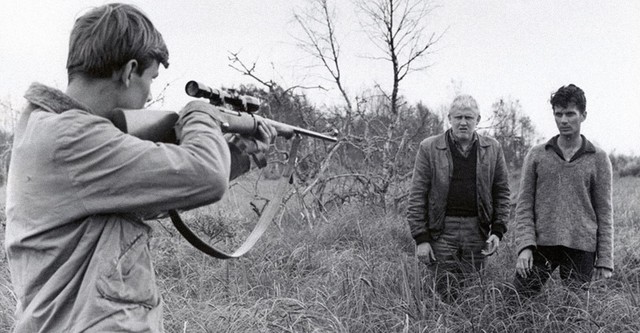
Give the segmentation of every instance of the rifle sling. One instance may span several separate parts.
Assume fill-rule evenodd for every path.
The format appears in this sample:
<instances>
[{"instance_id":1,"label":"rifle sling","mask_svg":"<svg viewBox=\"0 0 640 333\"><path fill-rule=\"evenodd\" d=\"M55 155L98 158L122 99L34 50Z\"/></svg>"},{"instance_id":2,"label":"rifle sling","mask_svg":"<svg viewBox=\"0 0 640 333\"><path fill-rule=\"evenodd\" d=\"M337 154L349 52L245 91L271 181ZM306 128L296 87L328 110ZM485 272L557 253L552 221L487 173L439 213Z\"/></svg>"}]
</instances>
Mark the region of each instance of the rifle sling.
<instances>
[{"instance_id":1,"label":"rifle sling","mask_svg":"<svg viewBox=\"0 0 640 333\"><path fill-rule=\"evenodd\" d=\"M293 139L286 168L277 184L276 191L273 198L267 204L256 225L253 230L241 246L237 250L230 254L209 245L192 232L186 224L182 220L180 216L176 210L169 210L169 215L172 222L181 235L193 246L210 256L221 259L225 259L238 258L247 253L253 247L263 234L276 215L282 203L289 181L292 176L295 165L295 161L300 140L300 136L296 135Z\"/></svg>"}]
</instances>

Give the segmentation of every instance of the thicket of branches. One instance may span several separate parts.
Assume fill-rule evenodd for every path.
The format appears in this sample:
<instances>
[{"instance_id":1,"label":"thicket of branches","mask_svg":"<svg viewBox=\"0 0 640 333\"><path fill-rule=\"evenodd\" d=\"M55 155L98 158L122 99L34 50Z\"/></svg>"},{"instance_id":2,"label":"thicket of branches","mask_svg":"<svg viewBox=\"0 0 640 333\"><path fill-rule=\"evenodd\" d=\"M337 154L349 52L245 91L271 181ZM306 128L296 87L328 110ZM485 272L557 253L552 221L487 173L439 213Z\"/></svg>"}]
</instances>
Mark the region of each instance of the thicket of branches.
<instances>
[{"instance_id":1,"label":"thicket of branches","mask_svg":"<svg viewBox=\"0 0 640 333\"><path fill-rule=\"evenodd\" d=\"M321 132L331 132L338 129L338 143L332 143L308 138L303 140L298 155L296 174L298 187L295 191L306 198L303 202L312 205L314 209L324 210L355 200L376 204L384 204L390 197L395 208L406 195L406 181L410 179L417 145L426 137L442 132L444 128L444 119L421 103L414 105L404 104L400 109L399 116L390 116L384 97L375 97L368 100L358 98L356 111L347 117L338 107L328 110L320 110L310 105L305 95L294 95L291 90L283 89L274 83L267 91L254 86L242 86L239 91L261 97L265 103L263 114L272 119ZM268 177L278 175L283 164L289 144L287 140L278 140L271 155L270 164L266 173ZM395 122L396 127L390 134L388 127L390 122Z\"/></svg>"}]
</instances>

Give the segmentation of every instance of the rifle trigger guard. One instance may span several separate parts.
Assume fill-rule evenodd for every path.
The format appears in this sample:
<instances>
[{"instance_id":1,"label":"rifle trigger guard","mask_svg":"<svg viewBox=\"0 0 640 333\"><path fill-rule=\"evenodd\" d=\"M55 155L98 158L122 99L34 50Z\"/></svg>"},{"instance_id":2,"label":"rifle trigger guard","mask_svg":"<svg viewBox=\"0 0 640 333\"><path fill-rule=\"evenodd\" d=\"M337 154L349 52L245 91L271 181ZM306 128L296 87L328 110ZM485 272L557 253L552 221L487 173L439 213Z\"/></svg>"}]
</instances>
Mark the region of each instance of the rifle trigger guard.
<instances>
[{"instance_id":1,"label":"rifle trigger guard","mask_svg":"<svg viewBox=\"0 0 640 333\"><path fill-rule=\"evenodd\" d=\"M261 169L267 166L267 160L265 155L263 152L259 152L257 153L251 154L255 164Z\"/></svg>"}]
</instances>

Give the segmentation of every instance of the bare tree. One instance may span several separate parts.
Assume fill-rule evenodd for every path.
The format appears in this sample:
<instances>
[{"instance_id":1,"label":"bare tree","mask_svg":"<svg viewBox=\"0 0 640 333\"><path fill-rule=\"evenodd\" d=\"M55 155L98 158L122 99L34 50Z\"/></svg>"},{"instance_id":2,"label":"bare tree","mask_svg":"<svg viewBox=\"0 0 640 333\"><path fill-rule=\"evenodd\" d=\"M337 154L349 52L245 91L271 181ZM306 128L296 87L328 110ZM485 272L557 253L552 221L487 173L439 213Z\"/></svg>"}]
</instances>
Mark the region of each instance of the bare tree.
<instances>
[{"instance_id":1,"label":"bare tree","mask_svg":"<svg viewBox=\"0 0 640 333\"><path fill-rule=\"evenodd\" d=\"M428 0L356 0L358 6L364 14L363 26L373 44L380 50L382 56L371 56L370 58L391 62L393 78L391 92L390 94L381 89L390 101L390 110L393 115L397 114L399 110L399 91L400 83L412 72L426 69L429 66L425 62L433 45L444 35L427 32L428 17L434 8Z\"/></svg>"},{"instance_id":2,"label":"bare tree","mask_svg":"<svg viewBox=\"0 0 640 333\"><path fill-rule=\"evenodd\" d=\"M325 69L345 100L343 116L337 108L336 116L340 118L343 141L341 164L346 167L346 173L331 177L340 181L343 187L346 183L361 189L345 188L340 200L345 200L354 193L363 196L373 196L386 209L391 198L394 206L404 195L404 189L397 185L407 178L407 144L417 136L406 127L398 131L401 121L416 120L409 115L411 109L405 105L399 92L401 83L410 72L426 69L425 60L433 44L437 42L442 35L426 34L426 21L432 8L427 1L405 0L356 1L357 6L365 16L363 24L371 41L383 52L381 56L370 56L371 59L389 61L391 65L392 83L390 93L379 85L375 86L382 94L382 98L373 93L352 98L345 88L341 69L340 46L337 35L335 10L330 0L314 0L305 12L296 14L295 18L302 29L304 37L298 39L299 46L316 60L320 67ZM390 188L394 185L395 192L388 199ZM354 156L361 157L362 163L355 162ZM423 120L434 118L425 116Z\"/></svg>"},{"instance_id":3,"label":"bare tree","mask_svg":"<svg viewBox=\"0 0 640 333\"><path fill-rule=\"evenodd\" d=\"M340 59L340 48L336 34L335 13L335 9L331 7L328 0L313 0L305 12L293 14L295 19L302 29L304 37L298 38L297 41L300 48L313 57L330 76L333 84L335 84L345 103L345 120L340 131L347 137L350 133L350 126L354 111L352 102L352 98L348 94L343 81Z\"/></svg>"},{"instance_id":4,"label":"bare tree","mask_svg":"<svg viewBox=\"0 0 640 333\"><path fill-rule=\"evenodd\" d=\"M384 181L382 188L386 192L391 184L396 183L400 165L398 153L404 150L407 143L408 131L404 129L398 143L394 145L394 133L401 120L401 100L399 96L399 86L409 73L419 70L425 70L428 66L424 62L431 48L442 36L434 33L427 33L428 16L433 9L429 1L423 0L377 0L371 1L357 0L358 5L366 16L363 25L374 45L382 52L382 56L372 58L390 62L392 69L392 86L390 95L384 88L378 86L381 91L389 100L389 109L391 117L387 130L382 159L384 164Z\"/></svg>"},{"instance_id":5,"label":"bare tree","mask_svg":"<svg viewBox=\"0 0 640 333\"><path fill-rule=\"evenodd\" d=\"M522 112L522 108L520 102L516 100L501 98L492 105L492 111L491 124L488 131L493 136L501 143L505 156L506 161L513 170L521 167L526 153L533 145L537 135L535 128L530 118Z\"/></svg>"}]
</instances>

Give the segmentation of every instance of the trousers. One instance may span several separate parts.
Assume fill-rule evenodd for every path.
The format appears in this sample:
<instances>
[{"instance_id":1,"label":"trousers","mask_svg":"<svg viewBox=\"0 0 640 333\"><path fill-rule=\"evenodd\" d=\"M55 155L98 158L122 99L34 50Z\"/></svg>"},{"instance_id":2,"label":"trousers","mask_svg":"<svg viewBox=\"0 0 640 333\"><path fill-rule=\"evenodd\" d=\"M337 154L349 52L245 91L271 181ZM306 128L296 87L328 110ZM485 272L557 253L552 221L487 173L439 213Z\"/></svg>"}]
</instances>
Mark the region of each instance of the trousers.
<instances>
[{"instance_id":1,"label":"trousers","mask_svg":"<svg viewBox=\"0 0 640 333\"><path fill-rule=\"evenodd\" d=\"M485 244L487 237L481 230L478 217L464 217L446 216L443 231L439 238L430 242L436 261L429 265L435 279L435 289L444 301L451 302L458 298L460 288L464 286L466 280L474 278L481 271L485 264L485 257L481 252Z\"/></svg>"},{"instance_id":2,"label":"trousers","mask_svg":"<svg viewBox=\"0 0 640 333\"><path fill-rule=\"evenodd\" d=\"M533 262L532 273L527 276L527 278L523 278L518 274L515 275L514 287L519 294L526 296L532 296L539 293L553 272L559 267L560 276L564 284L570 288L575 289L586 288L591 279L592 274L595 261L595 252L591 252L574 249L562 246L539 246L533 252Z\"/></svg>"}]
</instances>

